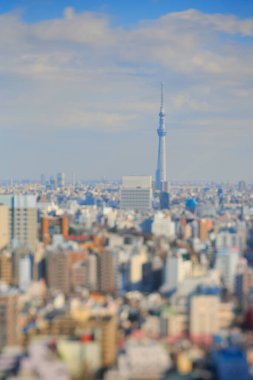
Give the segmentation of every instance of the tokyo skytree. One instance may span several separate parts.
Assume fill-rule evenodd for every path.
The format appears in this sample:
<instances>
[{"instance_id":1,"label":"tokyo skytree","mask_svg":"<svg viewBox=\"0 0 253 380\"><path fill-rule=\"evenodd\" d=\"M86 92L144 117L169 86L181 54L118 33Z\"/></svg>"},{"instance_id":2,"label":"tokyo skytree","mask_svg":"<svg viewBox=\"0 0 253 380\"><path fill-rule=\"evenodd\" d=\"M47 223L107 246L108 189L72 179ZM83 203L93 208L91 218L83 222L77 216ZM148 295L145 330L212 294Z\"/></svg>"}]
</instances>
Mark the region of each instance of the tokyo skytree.
<instances>
[{"instance_id":1,"label":"tokyo skytree","mask_svg":"<svg viewBox=\"0 0 253 380\"><path fill-rule=\"evenodd\" d=\"M167 133L165 123L164 101L163 87L163 83L161 83L161 101L159 117L159 126L157 130L158 138L159 136L158 151L158 158L157 162L156 179L156 189L161 191L162 189L163 191L163 184L167 181L166 164L166 135Z\"/></svg>"}]
</instances>

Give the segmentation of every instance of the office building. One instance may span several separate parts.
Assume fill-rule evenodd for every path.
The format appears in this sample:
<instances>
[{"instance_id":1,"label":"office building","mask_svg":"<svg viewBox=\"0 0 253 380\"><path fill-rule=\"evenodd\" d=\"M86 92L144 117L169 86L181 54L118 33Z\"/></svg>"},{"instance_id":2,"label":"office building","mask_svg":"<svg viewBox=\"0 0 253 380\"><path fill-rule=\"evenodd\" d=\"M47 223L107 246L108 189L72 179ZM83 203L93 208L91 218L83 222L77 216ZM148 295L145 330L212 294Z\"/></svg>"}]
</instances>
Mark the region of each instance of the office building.
<instances>
[{"instance_id":1,"label":"office building","mask_svg":"<svg viewBox=\"0 0 253 380\"><path fill-rule=\"evenodd\" d=\"M62 188L65 187L65 173L61 172L57 174L57 186L58 188Z\"/></svg>"},{"instance_id":2,"label":"office building","mask_svg":"<svg viewBox=\"0 0 253 380\"><path fill-rule=\"evenodd\" d=\"M199 239L203 242L209 241L208 240L209 236L209 232L212 228L213 227L212 222L210 219L203 219L199 220Z\"/></svg>"},{"instance_id":3,"label":"office building","mask_svg":"<svg viewBox=\"0 0 253 380\"><path fill-rule=\"evenodd\" d=\"M235 286L235 280L237 271L237 267L239 262L240 256L239 251L236 249L220 249L217 254L216 265L216 269L219 270L224 285L229 291L234 292Z\"/></svg>"},{"instance_id":4,"label":"office building","mask_svg":"<svg viewBox=\"0 0 253 380\"><path fill-rule=\"evenodd\" d=\"M22 195L18 196L14 196L13 229L13 239L15 239L19 245L27 246L30 250L35 250L37 243L37 217L36 200L35 196L27 195Z\"/></svg>"},{"instance_id":5,"label":"office building","mask_svg":"<svg viewBox=\"0 0 253 380\"><path fill-rule=\"evenodd\" d=\"M123 181L121 192L121 196L120 205L122 209L130 209L139 211L143 212L152 209L152 176L125 176L122 181Z\"/></svg>"},{"instance_id":6,"label":"office building","mask_svg":"<svg viewBox=\"0 0 253 380\"><path fill-rule=\"evenodd\" d=\"M0 281L6 284L6 285L10 285L13 283L12 264L12 256L10 252L8 251L4 251L0 253Z\"/></svg>"},{"instance_id":7,"label":"office building","mask_svg":"<svg viewBox=\"0 0 253 380\"><path fill-rule=\"evenodd\" d=\"M41 240L45 245L46 247L49 244L51 239L49 231L49 218L47 216L43 216L41 219L41 237L40 235Z\"/></svg>"},{"instance_id":8,"label":"office building","mask_svg":"<svg viewBox=\"0 0 253 380\"><path fill-rule=\"evenodd\" d=\"M36 197L32 195L0 195L0 203L8 207L9 213L9 231L10 241L16 246L24 246L28 248L33 251L35 250L37 243L37 218Z\"/></svg>"},{"instance_id":9,"label":"office building","mask_svg":"<svg viewBox=\"0 0 253 380\"><path fill-rule=\"evenodd\" d=\"M3 204L0 204L0 250L7 246L8 245L10 241L9 228L9 211L7 206Z\"/></svg>"},{"instance_id":10,"label":"office building","mask_svg":"<svg viewBox=\"0 0 253 380\"><path fill-rule=\"evenodd\" d=\"M175 223L171 220L171 216L167 213L168 214L161 212L157 212L154 217L154 219L152 225L152 233L156 236L165 236L171 239L175 238Z\"/></svg>"},{"instance_id":11,"label":"office building","mask_svg":"<svg viewBox=\"0 0 253 380\"><path fill-rule=\"evenodd\" d=\"M44 173L43 174L42 172L40 181L41 185L43 185L44 186L46 182L46 177Z\"/></svg>"},{"instance_id":12,"label":"office building","mask_svg":"<svg viewBox=\"0 0 253 380\"><path fill-rule=\"evenodd\" d=\"M75 188L77 184L77 180L76 173L73 172L71 177L72 187Z\"/></svg>"},{"instance_id":13,"label":"office building","mask_svg":"<svg viewBox=\"0 0 253 380\"><path fill-rule=\"evenodd\" d=\"M129 277L131 285L131 289L134 290L139 290L141 289L141 285L143 274L143 264L147 263L148 259L147 254L145 249L139 249L141 250L136 249L136 252L133 252L133 253L130 260L130 270Z\"/></svg>"},{"instance_id":14,"label":"office building","mask_svg":"<svg viewBox=\"0 0 253 380\"><path fill-rule=\"evenodd\" d=\"M56 188L56 178L55 180L54 176L50 176L49 181L48 180L47 185L48 189L53 190L57 189Z\"/></svg>"},{"instance_id":15,"label":"office building","mask_svg":"<svg viewBox=\"0 0 253 380\"><path fill-rule=\"evenodd\" d=\"M68 251L56 250L58 251L49 251L47 254L46 264L47 274L47 281L49 288L61 291L66 295L70 293L72 287L71 274L71 265L70 256Z\"/></svg>"},{"instance_id":16,"label":"office building","mask_svg":"<svg viewBox=\"0 0 253 380\"><path fill-rule=\"evenodd\" d=\"M6 346L15 346L18 342L17 323L18 297L16 293L12 290L6 291L0 291L0 349Z\"/></svg>"},{"instance_id":17,"label":"office building","mask_svg":"<svg viewBox=\"0 0 253 380\"><path fill-rule=\"evenodd\" d=\"M116 273L115 262L113 254L110 251L106 250L103 253L98 256L99 272L99 290L103 293L111 293L115 292L116 288Z\"/></svg>"},{"instance_id":18,"label":"office building","mask_svg":"<svg viewBox=\"0 0 253 380\"><path fill-rule=\"evenodd\" d=\"M98 289L98 271L99 273L98 264L98 254L94 253L90 253L87 260L88 262L88 287L90 291L97 291Z\"/></svg>"},{"instance_id":19,"label":"office building","mask_svg":"<svg viewBox=\"0 0 253 380\"><path fill-rule=\"evenodd\" d=\"M242 180L238 182L238 191L243 192L245 192L247 189L247 185L245 181Z\"/></svg>"},{"instance_id":20,"label":"office building","mask_svg":"<svg viewBox=\"0 0 253 380\"><path fill-rule=\"evenodd\" d=\"M72 285L74 289L77 287L88 287L88 268L87 261L78 261L74 263L72 267Z\"/></svg>"},{"instance_id":21,"label":"office building","mask_svg":"<svg viewBox=\"0 0 253 380\"><path fill-rule=\"evenodd\" d=\"M184 254L179 251L177 254L173 255L169 255L167 256L164 269L165 273L165 282L164 287L163 287L165 291L167 290L169 291L175 289L183 282L186 277L190 277L190 276L192 272L192 264L190 259L188 258L186 259Z\"/></svg>"},{"instance_id":22,"label":"office building","mask_svg":"<svg viewBox=\"0 0 253 380\"><path fill-rule=\"evenodd\" d=\"M33 265L34 257L31 253L28 247L21 246L16 248L12 251L12 284L21 288L21 290L27 290L30 285L32 281L33 277Z\"/></svg>"},{"instance_id":23,"label":"office building","mask_svg":"<svg viewBox=\"0 0 253 380\"><path fill-rule=\"evenodd\" d=\"M160 193L160 208L161 210L165 210L170 208L170 197L169 192L163 191L161 192Z\"/></svg>"},{"instance_id":24,"label":"office building","mask_svg":"<svg viewBox=\"0 0 253 380\"><path fill-rule=\"evenodd\" d=\"M18 285L20 290L25 291L29 288L33 280L33 257L30 253L26 254L24 253L19 256L18 261L19 261L18 266L18 271L19 271L18 276L19 282L18 280Z\"/></svg>"},{"instance_id":25,"label":"office building","mask_svg":"<svg viewBox=\"0 0 253 380\"><path fill-rule=\"evenodd\" d=\"M190 335L192 340L196 342L200 342L211 343L213 334L218 333L220 327L219 318L219 306L220 302L218 296L214 295L197 295L192 297L191 301L190 312Z\"/></svg>"}]
</instances>

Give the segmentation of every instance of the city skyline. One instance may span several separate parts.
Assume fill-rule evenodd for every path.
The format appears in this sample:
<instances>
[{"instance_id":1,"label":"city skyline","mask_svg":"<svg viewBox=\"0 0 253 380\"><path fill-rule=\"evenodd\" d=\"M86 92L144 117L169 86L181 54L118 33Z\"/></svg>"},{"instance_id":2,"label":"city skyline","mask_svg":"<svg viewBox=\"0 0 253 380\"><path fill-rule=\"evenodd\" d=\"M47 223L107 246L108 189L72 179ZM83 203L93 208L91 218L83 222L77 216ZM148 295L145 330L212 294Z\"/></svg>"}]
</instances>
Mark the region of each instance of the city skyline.
<instances>
[{"instance_id":1,"label":"city skyline","mask_svg":"<svg viewBox=\"0 0 253 380\"><path fill-rule=\"evenodd\" d=\"M211 1L176 1L169 5L164 1L140 1L137 6L132 1L120 6L114 1L104 1L38 2L10 1L7 5L0 1L0 47L2 58L0 69L2 106L0 114L1 152L0 178L38 178L39 173L51 174L63 171L69 175L74 171L79 179L119 178L123 175L149 175L155 173L159 99L159 84L162 79L166 90L166 112L169 125L167 143L167 162L168 180L252 180L251 165L253 154L251 143L253 136L253 113L251 105L252 88L253 22L253 8L249 1L242 1L239 6L226 1L215 4Z\"/></svg>"}]
</instances>

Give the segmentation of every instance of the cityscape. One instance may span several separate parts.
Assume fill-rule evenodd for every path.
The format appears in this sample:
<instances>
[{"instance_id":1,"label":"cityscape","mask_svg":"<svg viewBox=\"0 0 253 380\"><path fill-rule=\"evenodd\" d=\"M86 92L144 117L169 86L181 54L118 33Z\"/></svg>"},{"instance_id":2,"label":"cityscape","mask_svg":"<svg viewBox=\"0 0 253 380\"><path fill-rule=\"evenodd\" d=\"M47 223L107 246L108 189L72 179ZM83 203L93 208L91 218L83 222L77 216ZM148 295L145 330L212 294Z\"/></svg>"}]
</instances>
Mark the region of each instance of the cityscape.
<instances>
[{"instance_id":1,"label":"cityscape","mask_svg":"<svg viewBox=\"0 0 253 380\"><path fill-rule=\"evenodd\" d=\"M2 82L3 105L0 110L1 149L0 184L0 380L253 380L253 248L252 105L252 74L251 59L253 51L253 7L245 0L238 7L222 0L216 6L212 0L186 0L169 5L165 0L142 0L118 5L118 1L87 0L85 5L76 0L69 4L64 0L39 2L11 0L9 4L0 4L0 37L0 50L4 56L0 71ZM179 60L177 41L181 44L180 53L189 63ZM146 58L147 50L152 58Z\"/></svg>"}]
</instances>

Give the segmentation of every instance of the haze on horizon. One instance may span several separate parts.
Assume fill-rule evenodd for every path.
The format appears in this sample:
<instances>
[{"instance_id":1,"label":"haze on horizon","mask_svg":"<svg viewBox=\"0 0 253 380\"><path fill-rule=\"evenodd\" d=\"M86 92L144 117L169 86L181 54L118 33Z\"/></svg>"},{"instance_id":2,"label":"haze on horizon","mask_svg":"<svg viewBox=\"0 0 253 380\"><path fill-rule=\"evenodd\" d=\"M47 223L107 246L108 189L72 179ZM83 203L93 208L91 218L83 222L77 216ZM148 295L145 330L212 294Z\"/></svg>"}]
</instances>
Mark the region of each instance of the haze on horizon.
<instances>
[{"instance_id":1,"label":"haze on horizon","mask_svg":"<svg viewBox=\"0 0 253 380\"><path fill-rule=\"evenodd\" d=\"M154 175L157 156L157 133L160 96L160 80L164 82L168 136L168 178L175 180L252 180L253 142L253 5L247 0L241 1L239 8L225 0L216 4L211 0L174 1L172 6L165 0L140 0L136 8L132 0L121 6L115 0L101 1L19 1L8 1L8 6L0 0L0 42L1 60L0 65L1 95L0 118L0 150L1 154L0 178L39 178L41 172L49 176L63 170L68 176L74 171L79 179L119 178L123 175L132 174Z\"/></svg>"}]
</instances>

